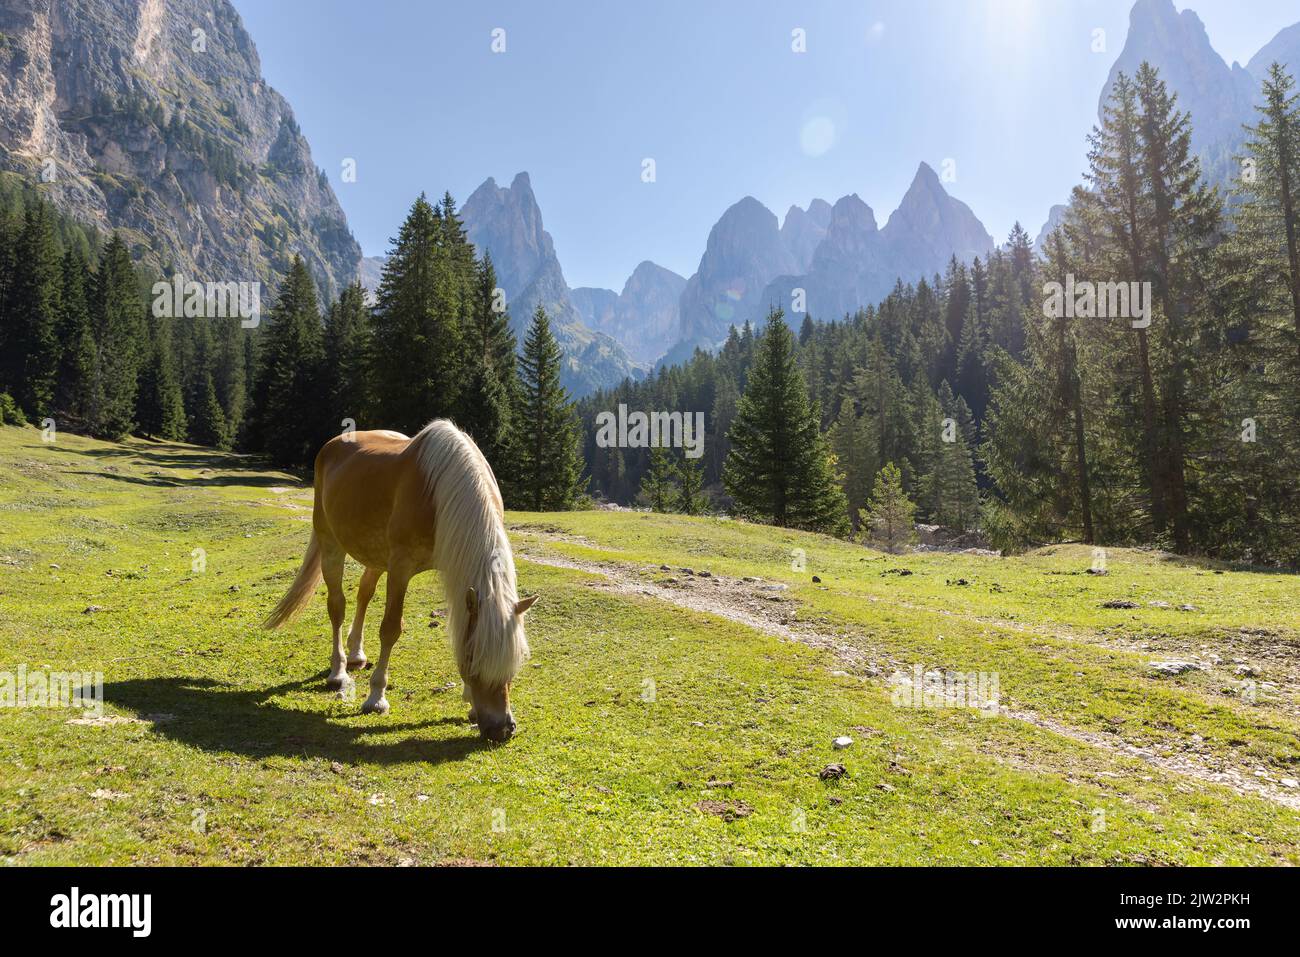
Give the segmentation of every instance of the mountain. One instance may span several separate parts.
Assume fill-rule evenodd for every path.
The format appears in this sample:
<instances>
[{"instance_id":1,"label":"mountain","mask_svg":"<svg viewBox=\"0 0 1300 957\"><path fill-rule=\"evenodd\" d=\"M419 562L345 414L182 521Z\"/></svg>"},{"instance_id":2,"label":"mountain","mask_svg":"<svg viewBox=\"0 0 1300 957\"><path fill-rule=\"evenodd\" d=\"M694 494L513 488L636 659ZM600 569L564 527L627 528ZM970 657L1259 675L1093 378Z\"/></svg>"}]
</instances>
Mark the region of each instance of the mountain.
<instances>
[{"instance_id":1,"label":"mountain","mask_svg":"<svg viewBox=\"0 0 1300 957\"><path fill-rule=\"evenodd\" d=\"M833 214L832 206L823 199L814 199L806 211L795 204L790 207L781 226L781 235L787 247L795 257L798 271L806 271L811 265L815 250L825 236Z\"/></svg>"},{"instance_id":2,"label":"mountain","mask_svg":"<svg viewBox=\"0 0 1300 957\"><path fill-rule=\"evenodd\" d=\"M42 191L62 210L103 230L119 230L140 259L202 281L261 281L276 284L296 253L301 255L327 296L355 278L361 253L324 173L318 171L288 103L263 80L257 50L229 0L0 0L0 168L40 182Z\"/></svg>"},{"instance_id":3,"label":"mountain","mask_svg":"<svg viewBox=\"0 0 1300 957\"><path fill-rule=\"evenodd\" d=\"M906 282L944 272L953 255L965 263L990 252L995 243L967 205L948 195L931 167L922 162L906 194L883 229L878 228L872 209L855 194L839 199L832 209L830 220L806 274L776 277L764 291L763 301L780 303L790 314L796 289L804 289L806 313L822 318L837 318L885 298L900 279Z\"/></svg>"},{"instance_id":4,"label":"mountain","mask_svg":"<svg viewBox=\"0 0 1300 957\"><path fill-rule=\"evenodd\" d=\"M1300 22L1280 31L1277 35L1248 61L1246 70L1256 81L1263 81L1272 62L1279 62L1294 76L1300 73Z\"/></svg>"},{"instance_id":5,"label":"mountain","mask_svg":"<svg viewBox=\"0 0 1300 957\"><path fill-rule=\"evenodd\" d=\"M622 342L635 360L652 365L673 343L679 327L680 299L686 285L686 279L672 271L647 260L637 266L619 294L607 289L589 288L572 290L573 300L587 325Z\"/></svg>"},{"instance_id":6,"label":"mountain","mask_svg":"<svg viewBox=\"0 0 1300 957\"><path fill-rule=\"evenodd\" d=\"M646 370L633 361L619 341L604 333L592 330L583 320L566 282L549 233L544 229L541 212L526 172L518 173L509 187L499 187L491 176L471 194L460 210L469 239L481 255L490 252L500 287L505 293L513 328L521 344L533 314L539 303L549 314L553 332L564 355L563 382L575 398L614 385L628 377L639 378Z\"/></svg>"},{"instance_id":7,"label":"mountain","mask_svg":"<svg viewBox=\"0 0 1300 957\"><path fill-rule=\"evenodd\" d=\"M1058 227L1064 224L1069 208L1069 204L1054 204L1049 211L1048 217L1034 241L1033 248L1036 252L1042 253L1048 238Z\"/></svg>"},{"instance_id":8,"label":"mountain","mask_svg":"<svg viewBox=\"0 0 1300 957\"><path fill-rule=\"evenodd\" d=\"M726 337L729 327L760 318L770 303L762 294L773 277L795 272L798 262L781 235L776 216L753 197L746 196L727 210L711 230L697 272L689 279L681 297L678 341L712 347Z\"/></svg>"}]
</instances>

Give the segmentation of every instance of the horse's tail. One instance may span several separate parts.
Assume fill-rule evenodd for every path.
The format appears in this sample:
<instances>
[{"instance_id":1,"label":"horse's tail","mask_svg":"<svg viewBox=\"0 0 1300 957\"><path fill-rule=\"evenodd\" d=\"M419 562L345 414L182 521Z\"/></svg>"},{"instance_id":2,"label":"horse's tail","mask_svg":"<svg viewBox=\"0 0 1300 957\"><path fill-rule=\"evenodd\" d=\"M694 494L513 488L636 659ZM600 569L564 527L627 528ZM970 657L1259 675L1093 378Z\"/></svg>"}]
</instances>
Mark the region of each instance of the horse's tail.
<instances>
[{"instance_id":1,"label":"horse's tail","mask_svg":"<svg viewBox=\"0 0 1300 957\"><path fill-rule=\"evenodd\" d=\"M275 629L293 618L309 603L322 579L321 555L317 534L313 531L308 548L294 582L275 608L262 624L265 629Z\"/></svg>"}]
</instances>

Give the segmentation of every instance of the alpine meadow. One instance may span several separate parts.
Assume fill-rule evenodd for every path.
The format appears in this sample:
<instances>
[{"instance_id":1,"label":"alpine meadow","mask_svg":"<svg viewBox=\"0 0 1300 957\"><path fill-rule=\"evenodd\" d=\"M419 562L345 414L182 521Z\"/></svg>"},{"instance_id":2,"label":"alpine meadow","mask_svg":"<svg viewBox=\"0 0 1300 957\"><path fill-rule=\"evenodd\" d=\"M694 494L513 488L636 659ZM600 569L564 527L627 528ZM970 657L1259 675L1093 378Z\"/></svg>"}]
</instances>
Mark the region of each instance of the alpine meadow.
<instances>
[{"instance_id":1,"label":"alpine meadow","mask_svg":"<svg viewBox=\"0 0 1300 957\"><path fill-rule=\"evenodd\" d=\"M0 864L19 866L811 865L1044 868L957 876L938 894L1007 928L1062 906L1061 925L1249 927L1258 909L1177 900L1145 867L1287 867L1300 863L1300 28L1271 0L1245 25L1227 0L1202 0L1206 19L1169 1L886 3L808 10L775 1L640 11L573 2L490 11L379 0L364 12L341 0L0 0L0 832ZM927 893L891 869L877 902L926 911ZM1136 869L1067 895L1066 867ZM898 201L882 225L857 189ZM516 892L470 880L461 893L508 898ZM305 871L302 902L334 890ZM216 907L199 892L169 919ZM528 165L503 186L487 173ZM1194 890L1241 890L1224 876Z\"/></svg>"}]
</instances>

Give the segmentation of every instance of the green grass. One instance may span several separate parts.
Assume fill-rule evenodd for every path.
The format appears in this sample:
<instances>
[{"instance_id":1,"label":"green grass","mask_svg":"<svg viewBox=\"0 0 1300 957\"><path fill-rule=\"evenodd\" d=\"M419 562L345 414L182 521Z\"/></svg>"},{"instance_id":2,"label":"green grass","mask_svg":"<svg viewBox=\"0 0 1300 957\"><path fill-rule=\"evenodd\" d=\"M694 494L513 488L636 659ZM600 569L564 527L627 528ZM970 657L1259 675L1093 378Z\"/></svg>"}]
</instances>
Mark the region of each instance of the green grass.
<instances>
[{"instance_id":1,"label":"green grass","mask_svg":"<svg viewBox=\"0 0 1300 957\"><path fill-rule=\"evenodd\" d=\"M886 683L849 674L830 654L645 596L616 593L595 576L521 561L521 588L544 596L528 618L533 653L511 695L521 732L506 746L483 745L468 724L444 630L429 625L443 600L435 574L416 579L392 666L389 716L371 717L323 688L329 649L323 596L286 630L268 634L256 626L290 581L309 535L310 489L233 457L181 445L101 443L64 434L48 446L34 429L0 428L0 670L103 671L107 714L132 720L98 726L71 724L68 710L0 708L0 859L19 864L250 863L960 863L965 864L1300 863L1300 813L1015 720L962 710L895 708ZM893 557L824 538L718 520L592 512L508 516L517 545L528 553L629 564L656 580L660 563L789 583L802 620L884 659L999 674L1004 703L1151 750L1294 777L1300 752L1291 679L1299 582L1295 577L1171 562L1154 553L1111 551L1107 577L1086 576L1090 552L1060 547L1018 559L936 554ZM1170 680L1150 677L1148 660L1216 651L1224 665ZM1230 664L1239 655L1260 668L1258 696L1244 697ZM842 779L822 782L817 772L837 760L849 769ZM1114 596L1140 601L1131 612L1097 607ZM791 570L790 549L806 550L807 571ZM835 752L830 740L847 732L855 744ZM378 603L367 634L375 650Z\"/></svg>"}]
</instances>

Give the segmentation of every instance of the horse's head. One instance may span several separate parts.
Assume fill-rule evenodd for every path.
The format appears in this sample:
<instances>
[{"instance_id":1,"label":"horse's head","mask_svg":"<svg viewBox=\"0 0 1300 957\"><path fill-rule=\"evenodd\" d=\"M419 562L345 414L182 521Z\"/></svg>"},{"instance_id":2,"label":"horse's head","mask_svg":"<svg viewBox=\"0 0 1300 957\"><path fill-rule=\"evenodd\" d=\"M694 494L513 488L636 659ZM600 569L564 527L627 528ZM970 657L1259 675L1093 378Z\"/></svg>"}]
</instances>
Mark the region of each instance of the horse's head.
<instances>
[{"instance_id":1,"label":"horse's head","mask_svg":"<svg viewBox=\"0 0 1300 957\"><path fill-rule=\"evenodd\" d=\"M504 742L513 735L516 725L509 703L510 684L528 652L523 620L524 615L537 599L535 595L521 600L500 600L494 596L480 603L476 589L469 588L466 595L466 632L461 646L466 652L460 656L460 668L465 687L464 698L471 704L470 719L477 722L482 737L495 742Z\"/></svg>"}]
</instances>

